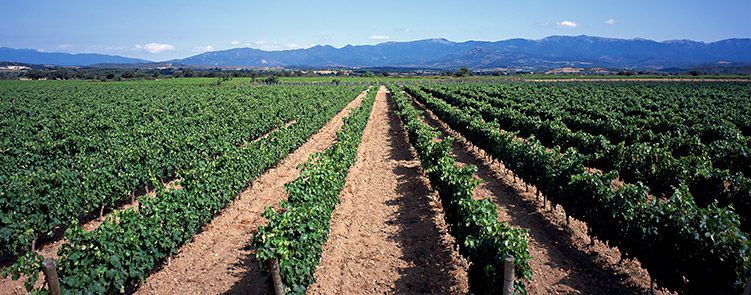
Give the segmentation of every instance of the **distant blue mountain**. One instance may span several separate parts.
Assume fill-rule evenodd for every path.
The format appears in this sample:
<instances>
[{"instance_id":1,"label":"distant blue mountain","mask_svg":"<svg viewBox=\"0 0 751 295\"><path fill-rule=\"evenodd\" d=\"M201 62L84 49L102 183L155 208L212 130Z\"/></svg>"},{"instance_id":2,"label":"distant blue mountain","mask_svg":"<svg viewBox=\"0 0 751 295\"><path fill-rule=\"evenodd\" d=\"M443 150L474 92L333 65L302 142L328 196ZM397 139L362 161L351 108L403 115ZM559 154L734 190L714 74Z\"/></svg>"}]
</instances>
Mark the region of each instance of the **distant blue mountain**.
<instances>
[{"instance_id":1,"label":"distant blue mountain","mask_svg":"<svg viewBox=\"0 0 751 295\"><path fill-rule=\"evenodd\" d=\"M13 62L19 62L33 64L55 65L60 66L85 66L103 63L147 63L152 62L146 60L113 55L93 54L88 53L82 54L57 53L43 52L31 49L16 49L4 47L0 47L0 61Z\"/></svg>"},{"instance_id":2,"label":"distant blue mountain","mask_svg":"<svg viewBox=\"0 0 751 295\"><path fill-rule=\"evenodd\" d=\"M267 51L249 48L239 48L204 53L182 59L170 60L163 63L201 67L403 67L446 69L468 67L477 69L498 68L554 68L571 66L576 67L640 68L651 69L686 68L711 65L751 65L751 39L730 39L709 43L686 40L676 40L660 42L643 39L620 39L583 36L553 36L538 40L514 39L493 42L487 41L454 42L444 39L430 39L407 42L388 42L375 45L362 45L337 48L327 45L320 45L305 49L278 51ZM144 67L154 63L145 60L111 55L89 54L49 53L26 49L0 48L0 61L69 66L90 66L105 67L110 64L122 67L131 64L135 67Z\"/></svg>"},{"instance_id":3,"label":"distant blue mountain","mask_svg":"<svg viewBox=\"0 0 751 295\"><path fill-rule=\"evenodd\" d=\"M591 67L642 68L660 69L664 68L687 67L717 63L751 63L751 39L730 39L709 43L686 40L679 40L659 42L643 39L619 39L584 36L553 36L538 40L512 39L494 42L479 41L454 42L444 39L430 39L408 42L389 42L373 45L346 46L341 48L329 46L317 46L305 49L278 51L266 51L249 48L239 48L205 53L169 62L199 66L241 66L262 67L266 66L353 67L411 67L454 68L463 67L480 68L523 67L551 68L569 66Z\"/></svg>"}]
</instances>

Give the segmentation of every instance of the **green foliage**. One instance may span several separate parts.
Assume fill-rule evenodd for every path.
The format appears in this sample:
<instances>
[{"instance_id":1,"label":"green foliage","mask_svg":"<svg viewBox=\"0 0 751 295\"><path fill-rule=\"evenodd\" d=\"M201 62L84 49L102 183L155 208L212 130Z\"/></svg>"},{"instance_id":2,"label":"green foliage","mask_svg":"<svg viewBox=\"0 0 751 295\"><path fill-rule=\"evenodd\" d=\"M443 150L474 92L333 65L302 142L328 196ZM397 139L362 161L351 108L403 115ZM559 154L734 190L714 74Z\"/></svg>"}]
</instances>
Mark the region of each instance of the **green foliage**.
<instances>
[{"instance_id":1,"label":"green foliage","mask_svg":"<svg viewBox=\"0 0 751 295\"><path fill-rule=\"evenodd\" d=\"M107 85L65 82L69 84L39 84L40 100L50 96L48 103L35 106L38 101L17 99L19 105L9 110L28 108L32 118L15 115L18 120L16 137L3 142L14 153L20 153L16 160L3 163L3 172L27 173L13 168L12 164L27 165L40 172L23 177L13 176L0 179L11 183L2 196L2 235L4 250L21 256L6 272L13 275L24 274L34 276L40 270L41 259L27 259L32 238L49 234L56 227L70 227L66 233L68 244L60 248L58 267L63 286L67 291L84 293L119 292L132 283L142 280L160 261L186 242L254 178L273 165L302 143L360 91L354 87L307 86L301 87L205 87L201 84L185 85L177 83L138 82ZM144 185L169 176L179 176L182 189L166 191L157 188L157 196L141 202L141 208L133 208L116 213L96 230L85 233L77 224L78 218L105 205L109 207ZM253 142L258 136L275 129L267 138ZM27 193L15 181L28 181ZM284 128L284 122L297 120L292 126ZM20 85L18 91L30 86Z\"/></svg>"},{"instance_id":2,"label":"green foliage","mask_svg":"<svg viewBox=\"0 0 751 295\"><path fill-rule=\"evenodd\" d=\"M731 113L735 125L724 118L717 118L718 122L706 123L696 114L709 115L705 110L690 112L664 101L660 96L668 96L675 92L685 93L682 104L694 103L692 96L706 96L704 89L696 90L680 84L657 87L649 84L623 85L590 83L585 86L560 84L544 88L526 84L435 85L421 86L420 89L470 114L480 117L487 122L497 122L507 131L517 132L523 138L533 137L548 147L574 148L584 156L584 165L606 171L617 170L621 179L630 182L644 182L652 195L668 197L681 184L687 185L699 205L705 207L717 200L721 206L733 205L741 218L743 230L751 231L751 211L748 205L751 201L751 189L746 183L751 182L751 146L743 135L744 117L751 121L751 109L746 105L739 105L739 113ZM723 94L717 98L735 97L744 90L734 85L710 84L707 87ZM710 98L705 99L718 104L749 104L740 98L728 101ZM700 105L704 108L719 112L716 106ZM617 95L631 96L630 99L617 99ZM527 95L535 95L536 100L527 99ZM642 89L644 93L630 93ZM612 106L608 101L619 104ZM581 97L591 93L595 95Z\"/></svg>"},{"instance_id":3,"label":"green foliage","mask_svg":"<svg viewBox=\"0 0 751 295\"><path fill-rule=\"evenodd\" d=\"M356 159L357 150L362 138L363 131L368 121L377 90L371 89L361 105L346 117L341 130L337 132L337 142L323 152L312 155L307 163L305 163L299 177L285 186L289 199L281 202L281 212L275 212L267 207L263 216L269 220L268 225L260 227L252 243L257 249L256 255L262 268L268 268L270 259L279 259L280 272L287 293L304 294L308 286L314 282L313 276L320 259L323 245L328 240L331 215L335 207L339 202L339 194L344 186L349 169Z\"/></svg>"},{"instance_id":4,"label":"green foliage","mask_svg":"<svg viewBox=\"0 0 751 295\"><path fill-rule=\"evenodd\" d=\"M455 75L457 77L468 77L472 75L472 73L470 69L466 67L461 67Z\"/></svg>"},{"instance_id":5,"label":"green foliage","mask_svg":"<svg viewBox=\"0 0 751 295\"><path fill-rule=\"evenodd\" d=\"M265 79L264 78L264 83L269 84L278 84L279 82L279 77L273 75L271 76L270 76Z\"/></svg>"},{"instance_id":6,"label":"green foliage","mask_svg":"<svg viewBox=\"0 0 751 295\"><path fill-rule=\"evenodd\" d=\"M530 255L528 251L528 233L522 229L511 228L507 223L498 221L497 208L490 199L477 200L473 199L473 190L480 181L474 178L477 169L473 166L459 167L450 152L452 139L448 137L440 141L434 141L438 134L421 121L421 115L402 94L398 88L391 86L392 96L396 104L399 116L406 127L410 141L417 151L421 162L430 180L431 185L439 194L444 210L446 220L450 225L451 234L455 237L459 245L460 253L470 261L469 280L471 291L476 294L488 294L497 293L503 286L503 261L506 256L514 256L516 272L515 289L517 293L526 294L526 289L524 282L532 278L532 271L529 265Z\"/></svg>"},{"instance_id":7,"label":"green foliage","mask_svg":"<svg viewBox=\"0 0 751 295\"><path fill-rule=\"evenodd\" d=\"M474 144L483 149L510 169L526 182L534 185L554 203L562 205L570 215L587 223L591 234L618 247L626 257L636 257L658 283L666 287L690 293L704 294L711 293L738 293L751 272L751 248L748 235L741 230L739 218L732 207L723 208L714 203L705 208L698 206L685 185L679 185L667 200L647 196L649 189L642 184L627 184L615 189L612 183L618 172L600 173L586 172L584 164L586 158L574 149L562 151L558 148L548 150L533 136L520 141L515 133L501 133L498 122L486 123L479 114L460 109L432 96L415 86L408 86L406 90Z\"/></svg>"}]
</instances>

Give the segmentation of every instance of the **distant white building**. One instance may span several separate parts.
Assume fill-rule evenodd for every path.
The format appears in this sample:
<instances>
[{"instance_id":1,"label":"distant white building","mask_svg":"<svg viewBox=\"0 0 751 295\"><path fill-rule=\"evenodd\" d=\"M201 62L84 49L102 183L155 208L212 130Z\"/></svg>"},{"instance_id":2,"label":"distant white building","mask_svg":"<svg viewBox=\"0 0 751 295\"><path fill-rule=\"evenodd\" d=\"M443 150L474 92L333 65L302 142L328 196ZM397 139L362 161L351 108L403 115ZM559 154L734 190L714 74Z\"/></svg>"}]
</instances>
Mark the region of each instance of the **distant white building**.
<instances>
[{"instance_id":1,"label":"distant white building","mask_svg":"<svg viewBox=\"0 0 751 295\"><path fill-rule=\"evenodd\" d=\"M10 66L4 66L0 67L0 70L19 71L24 70L28 70L32 68L25 66L8 65Z\"/></svg>"}]
</instances>

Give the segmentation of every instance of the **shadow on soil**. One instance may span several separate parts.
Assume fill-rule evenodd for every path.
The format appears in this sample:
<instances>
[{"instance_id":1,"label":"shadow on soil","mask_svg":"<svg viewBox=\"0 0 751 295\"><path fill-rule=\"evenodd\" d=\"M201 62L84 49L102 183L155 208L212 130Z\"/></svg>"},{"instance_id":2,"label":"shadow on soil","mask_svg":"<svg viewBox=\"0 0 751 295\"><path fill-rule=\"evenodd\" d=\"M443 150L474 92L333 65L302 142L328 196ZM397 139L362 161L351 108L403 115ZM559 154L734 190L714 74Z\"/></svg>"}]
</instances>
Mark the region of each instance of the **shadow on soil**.
<instances>
[{"instance_id":1,"label":"shadow on soil","mask_svg":"<svg viewBox=\"0 0 751 295\"><path fill-rule=\"evenodd\" d=\"M229 295L262 294L274 294L274 292L269 275L265 271L261 270L260 265L255 255L255 249L249 244L242 250L247 251L247 255L239 262L232 265L230 269L226 270L229 272L233 269L240 269L247 270L237 275L242 278L234 284L230 289L222 294ZM255 236L255 231L252 235Z\"/></svg>"},{"instance_id":2,"label":"shadow on soil","mask_svg":"<svg viewBox=\"0 0 751 295\"><path fill-rule=\"evenodd\" d=\"M447 246L441 238L443 234L433 219L435 214L431 208L429 196L430 192L425 182L421 177L420 167L415 162L404 130L398 117L394 112L394 106L391 99L387 99L388 104L389 136L389 160L398 163L393 170L399 181L398 192L400 196L397 200L387 201L386 206L398 206L397 215L391 220L401 228L399 232L390 238L399 243L404 253L403 259L413 266L397 270L400 275L394 290L380 290L399 294L414 294L425 293L448 294L452 293L452 287L461 284L452 275L454 266L451 260L451 245ZM229 290L223 294L274 294L268 274L260 269L253 247L247 246L248 253L239 264L231 266L235 269L246 269L240 275L241 279Z\"/></svg>"},{"instance_id":3,"label":"shadow on soil","mask_svg":"<svg viewBox=\"0 0 751 295\"><path fill-rule=\"evenodd\" d=\"M400 120L394 111L393 101L388 97L389 144L390 154L389 160L398 161L393 170L398 180L398 191L399 197L393 200L387 201L386 205L398 207L397 214L392 220L401 228L398 233L391 237L400 244L404 253L402 258L411 264L410 268L399 269L400 277L396 283L395 293L400 294L430 293L443 294L452 294L452 287L462 284L453 275L455 266L452 261L451 244L446 244L442 238L443 233L434 220L436 214L431 208L429 196L430 190L421 175L420 167L411 151L406 135Z\"/></svg>"},{"instance_id":4,"label":"shadow on soil","mask_svg":"<svg viewBox=\"0 0 751 295\"><path fill-rule=\"evenodd\" d=\"M537 290L542 293L556 291L556 286L564 290L573 291L572 288L583 294L637 294L649 292L627 282L628 274L623 273L604 263L598 259L596 253L588 253L575 247L575 242L570 234L563 228L555 224L539 212L537 202L522 197L519 191L502 180L501 170L492 167L490 163L481 156L468 150L467 145L455 140L452 147L452 151L458 162L474 165L478 168L477 176L481 178L487 187L494 195L494 202L499 206L506 209L512 225L528 229L531 238L530 244L534 242L548 254L550 260L548 264L551 268L570 270L569 274L557 282L550 282L552 286L541 286L545 290ZM428 116L423 107L413 102L417 109L426 114L426 123L439 130L445 137L446 131L436 119Z\"/></svg>"}]
</instances>

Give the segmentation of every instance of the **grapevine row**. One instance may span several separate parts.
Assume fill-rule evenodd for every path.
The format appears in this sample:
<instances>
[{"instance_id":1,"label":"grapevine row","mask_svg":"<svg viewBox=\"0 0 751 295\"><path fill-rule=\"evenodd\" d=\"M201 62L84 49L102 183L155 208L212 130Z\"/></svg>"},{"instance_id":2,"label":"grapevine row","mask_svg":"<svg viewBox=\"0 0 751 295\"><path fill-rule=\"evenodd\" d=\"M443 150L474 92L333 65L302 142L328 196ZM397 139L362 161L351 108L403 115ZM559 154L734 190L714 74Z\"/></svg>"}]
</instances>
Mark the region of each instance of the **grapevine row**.
<instances>
[{"instance_id":1,"label":"grapevine row","mask_svg":"<svg viewBox=\"0 0 751 295\"><path fill-rule=\"evenodd\" d=\"M677 158L693 155L698 155L709 158L713 166L749 176L751 172L751 107L749 100L751 89L747 83L700 83L695 85L682 83L623 83L584 83L578 84L534 85L486 85L470 89L458 87L458 91L473 97L480 98L496 107L516 109L527 115L545 120L556 119L573 130L604 136L613 143L623 142L628 146L635 143L642 143L663 147Z\"/></svg>"},{"instance_id":2,"label":"grapevine row","mask_svg":"<svg viewBox=\"0 0 751 295\"><path fill-rule=\"evenodd\" d=\"M268 225L260 227L252 243L257 248L256 255L262 268L268 269L271 260L278 259L280 275L285 287L285 293L304 294L308 286L314 282L314 273L319 263L322 252L322 245L328 240L331 214L339 202L339 195L344 186L349 169L356 160L357 151L375 99L376 91L371 89L359 108L352 110L349 116L344 119L344 123L341 130L337 132L337 142L323 152L312 155L304 166L298 178L285 186L289 200L281 201L281 212L275 212L270 208L266 208L263 216L269 220Z\"/></svg>"},{"instance_id":3,"label":"grapevine row","mask_svg":"<svg viewBox=\"0 0 751 295\"><path fill-rule=\"evenodd\" d=\"M203 87L170 83L146 85L142 82L102 84L79 81L62 84L49 81L36 81L32 83L16 83L1 81L8 84L0 95L0 133L0 185L4 188L0 195L0 256L19 256L30 251L35 241L48 239L72 223L103 208L111 208L145 186L154 186L163 180L180 177L187 171L214 159L243 142L249 141L300 116L304 110L299 101L301 97L351 96L357 92L357 88L315 87L286 88L282 87Z\"/></svg>"},{"instance_id":4,"label":"grapevine row","mask_svg":"<svg viewBox=\"0 0 751 295\"><path fill-rule=\"evenodd\" d=\"M490 199L473 200L473 190L480 182L474 178L476 167L469 165L459 167L450 152L453 139L449 136L440 141L433 141L439 134L430 128L421 120L422 116L398 88L391 86L392 97L396 104L399 115L408 133L410 142L417 152L421 163L429 178L431 185L439 194L447 223L451 225L451 234L456 238L461 254L471 262L468 273L470 289L474 294L491 294L496 293L503 288L503 264L505 256L513 256L515 260L516 277L514 283L516 293L526 294L525 281L531 279L532 271L529 265L528 234L524 229L513 228L507 223L499 221L496 207Z\"/></svg>"},{"instance_id":5,"label":"grapevine row","mask_svg":"<svg viewBox=\"0 0 751 295\"><path fill-rule=\"evenodd\" d=\"M751 227L751 179L740 173L732 174L728 171L714 168L708 159L697 157L684 157L677 159L666 149L650 143L635 143L628 146L613 144L602 135L594 136L582 131L573 131L561 122L556 120L545 120L525 115L511 108L497 108L479 99L422 86L421 89L463 110L480 116L486 121L496 121L508 131L516 132L525 137L533 136L546 146L559 146L563 148L574 148L586 156L584 164L604 171L617 170L621 178L628 182L643 181L650 189L650 193L659 196L668 195L678 186L683 183L687 185L698 204L705 206L717 200L720 207L732 204L741 218L743 228L748 231Z\"/></svg>"},{"instance_id":6,"label":"grapevine row","mask_svg":"<svg viewBox=\"0 0 751 295\"><path fill-rule=\"evenodd\" d=\"M535 186L554 203L562 205L570 215L587 223L591 235L618 247L625 257L636 257L658 283L672 289L695 293L738 293L751 273L751 245L747 235L740 230L738 216L731 210L712 204L705 208L697 206L685 186L681 186L666 200L647 197L647 188L642 185L625 184L619 188L612 187L613 173L602 174L586 172L583 156L571 148L563 152L558 148L547 150L537 139L519 140L514 133L501 133L499 124L486 122L479 116L468 114L432 96L416 87L405 87L409 93L423 103L450 126L462 134L471 142L505 165L526 182Z\"/></svg>"},{"instance_id":7,"label":"grapevine row","mask_svg":"<svg viewBox=\"0 0 751 295\"><path fill-rule=\"evenodd\" d=\"M322 126L353 97L343 93L323 97L313 94L309 97L297 97L297 104L301 106L299 118L296 124L278 129L265 138L240 146L233 145L210 161L205 162L184 173L180 190L158 191L155 197L146 200L138 207L113 213L100 227L88 233L76 225L71 226L66 232L67 243L61 247L58 253L59 258L58 271L63 289L70 293L114 293L121 292L145 279L151 270L165 258L175 253L180 246L186 243L242 190L252 180L284 158L288 153L305 142L307 138ZM41 257L33 256L38 263Z\"/></svg>"}]
</instances>

